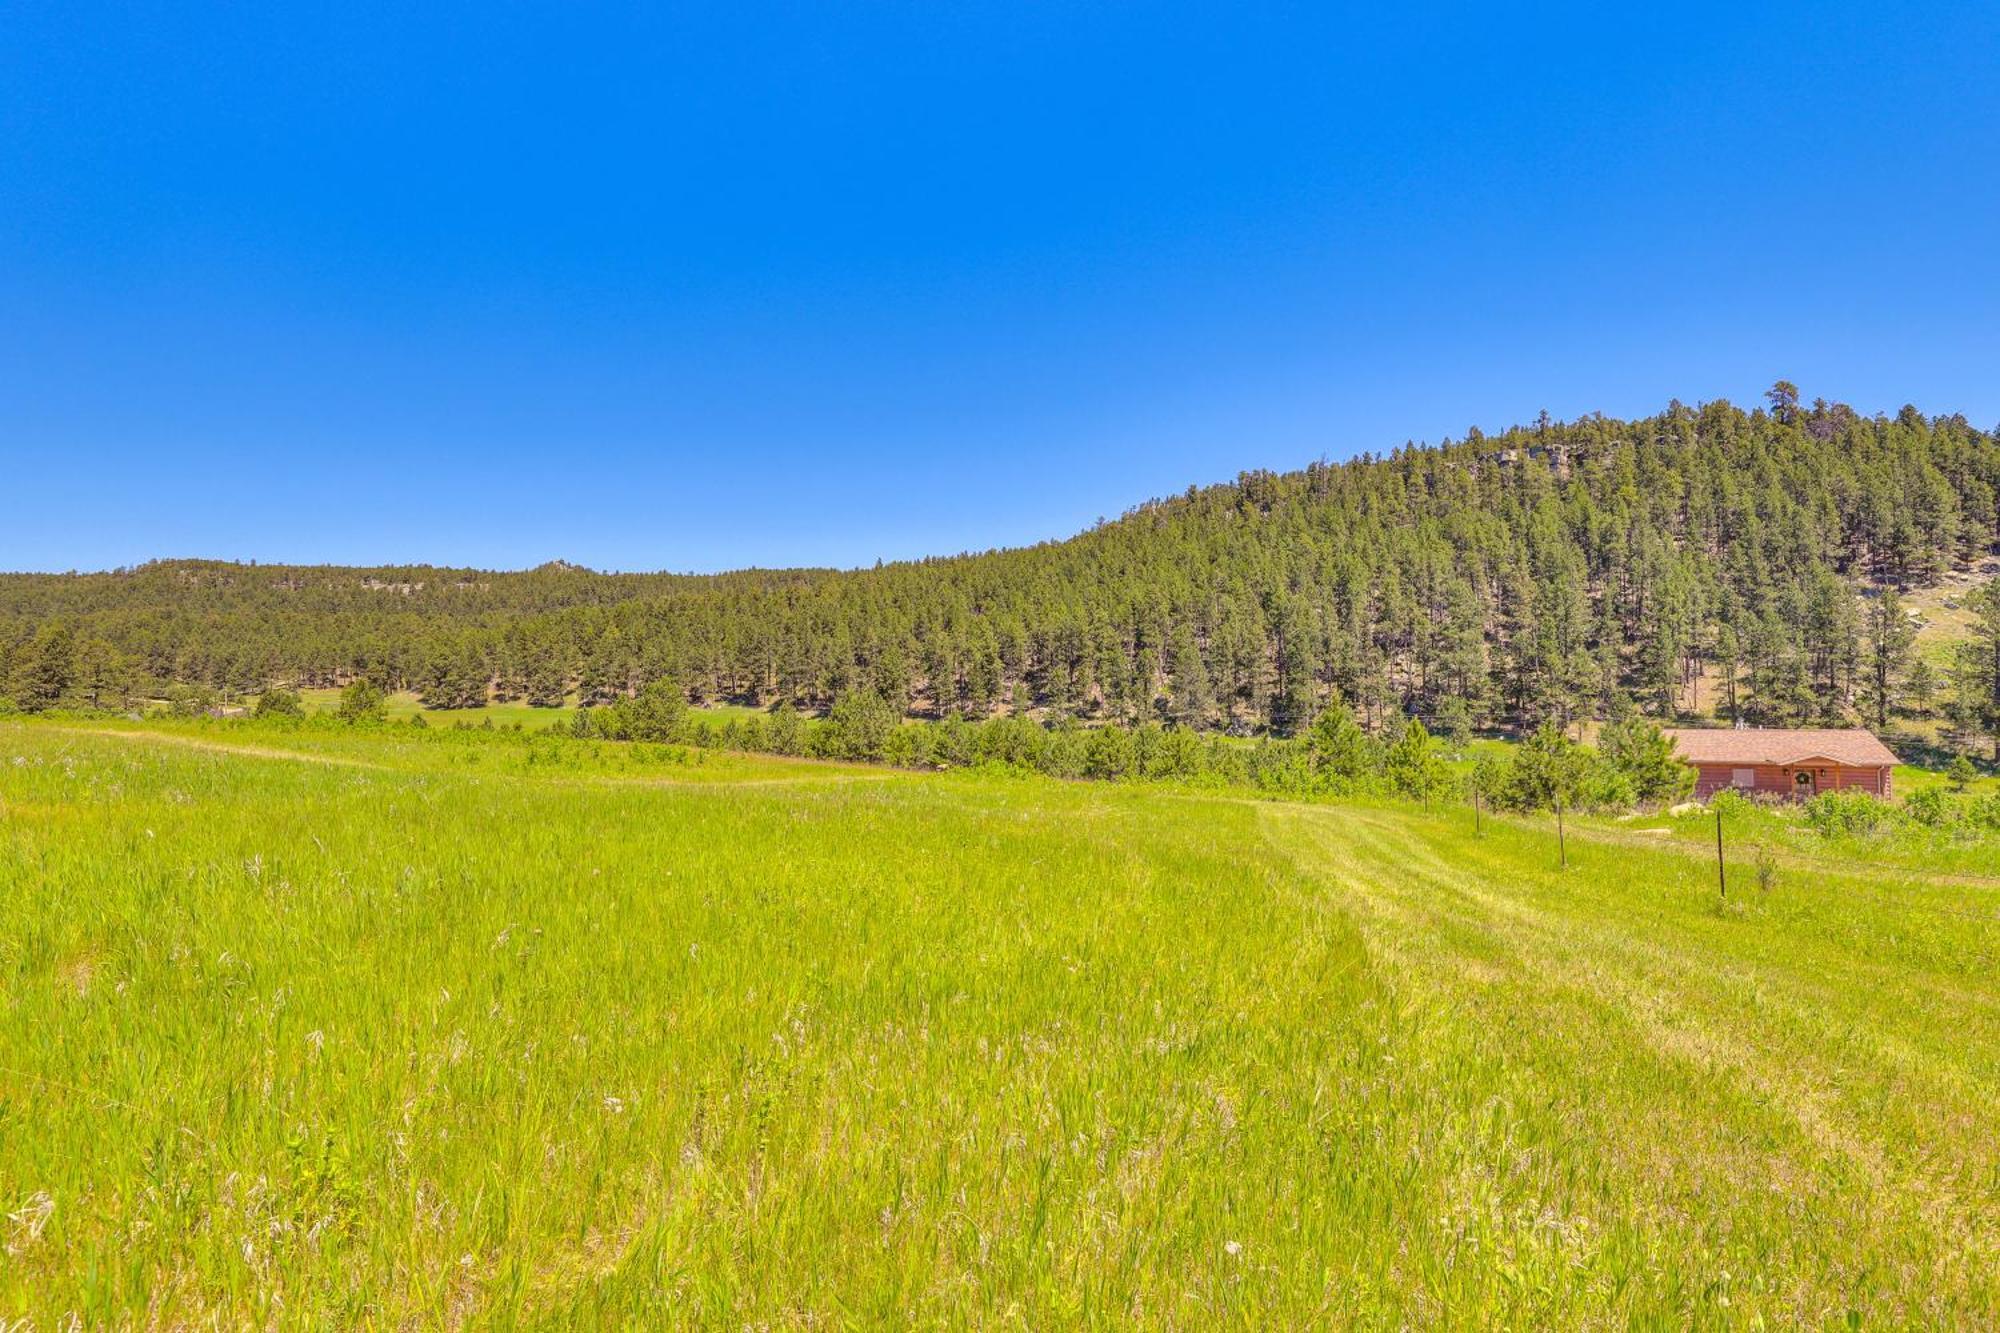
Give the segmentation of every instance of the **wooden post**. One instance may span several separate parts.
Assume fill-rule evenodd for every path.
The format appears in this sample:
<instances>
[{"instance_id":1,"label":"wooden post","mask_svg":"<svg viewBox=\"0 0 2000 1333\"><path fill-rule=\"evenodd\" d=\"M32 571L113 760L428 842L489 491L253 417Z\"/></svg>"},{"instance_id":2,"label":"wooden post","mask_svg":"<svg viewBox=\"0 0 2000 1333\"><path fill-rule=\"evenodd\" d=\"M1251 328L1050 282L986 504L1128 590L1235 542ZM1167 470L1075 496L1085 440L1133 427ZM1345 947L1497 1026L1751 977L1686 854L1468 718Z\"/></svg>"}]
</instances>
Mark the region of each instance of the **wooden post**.
<instances>
[{"instance_id":1,"label":"wooden post","mask_svg":"<svg viewBox=\"0 0 2000 1333\"><path fill-rule=\"evenodd\" d=\"M1715 812L1716 836L1716 848L1720 897L1726 898L1727 893L1726 874L1726 863L1724 857L1723 826L1723 811L1719 806Z\"/></svg>"},{"instance_id":2,"label":"wooden post","mask_svg":"<svg viewBox=\"0 0 2000 1333\"><path fill-rule=\"evenodd\" d=\"M1472 794L1475 818L1475 837L1481 836L1481 825L1480 821L1481 809L1481 796L1478 788L1474 786Z\"/></svg>"},{"instance_id":3,"label":"wooden post","mask_svg":"<svg viewBox=\"0 0 2000 1333\"><path fill-rule=\"evenodd\" d=\"M1559 850L1559 868L1566 870L1566 842L1564 830L1562 801L1558 798L1555 804L1555 813L1558 830Z\"/></svg>"}]
</instances>

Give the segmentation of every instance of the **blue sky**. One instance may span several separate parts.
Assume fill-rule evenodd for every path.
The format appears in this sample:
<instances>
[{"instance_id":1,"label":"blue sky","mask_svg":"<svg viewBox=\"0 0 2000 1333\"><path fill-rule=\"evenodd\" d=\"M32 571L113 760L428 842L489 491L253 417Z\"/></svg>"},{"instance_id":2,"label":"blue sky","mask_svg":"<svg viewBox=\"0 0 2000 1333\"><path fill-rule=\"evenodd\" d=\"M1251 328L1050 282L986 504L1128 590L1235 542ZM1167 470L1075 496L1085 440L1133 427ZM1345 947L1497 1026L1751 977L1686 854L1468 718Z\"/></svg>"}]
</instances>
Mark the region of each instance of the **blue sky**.
<instances>
[{"instance_id":1,"label":"blue sky","mask_svg":"<svg viewBox=\"0 0 2000 1333\"><path fill-rule=\"evenodd\" d=\"M1389 12L1394 6L1042 5L980 5L11 6L0 32L0 569L103 568L160 556L519 567L558 557L621 570L859 563L1054 538L1186 485L1555 414L1652 412L1671 398L1751 400L1777 376L1870 412L1912 403L2000 424L2000 9L1981 5L1559 6Z\"/></svg>"}]
</instances>

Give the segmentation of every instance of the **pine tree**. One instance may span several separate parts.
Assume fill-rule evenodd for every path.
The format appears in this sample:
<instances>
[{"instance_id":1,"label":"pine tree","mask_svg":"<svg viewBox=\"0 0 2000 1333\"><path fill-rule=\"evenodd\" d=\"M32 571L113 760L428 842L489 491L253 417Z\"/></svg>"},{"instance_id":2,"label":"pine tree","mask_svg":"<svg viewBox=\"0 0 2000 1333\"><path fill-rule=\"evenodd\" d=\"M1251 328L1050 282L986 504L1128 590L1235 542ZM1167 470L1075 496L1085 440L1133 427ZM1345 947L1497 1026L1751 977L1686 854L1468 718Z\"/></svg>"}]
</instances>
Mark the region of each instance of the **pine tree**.
<instances>
[{"instance_id":1,"label":"pine tree","mask_svg":"<svg viewBox=\"0 0 2000 1333\"><path fill-rule=\"evenodd\" d=\"M2000 580L1980 585L1966 601L1974 616L1970 640L1961 651L1958 693L1973 722L1992 738L1995 762L2000 764Z\"/></svg>"},{"instance_id":2,"label":"pine tree","mask_svg":"<svg viewBox=\"0 0 2000 1333\"><path fill-rule=\"evenodd\" d=\"M75 633L66 623L59 621L41 625L16 662L13 692L16 701L25 712L36 712L55 707L63 701L75 679Z\"/></svg>"},{"instance_id":3,"label":"pine tree","mask_svg":"<svg viewBox=\"0 0 2000 1333\"><path fill-rule=\"evenodd\" d=\"M1865 695L1871 716L1878 728L1885 726L1904 680L1916 631L1898 593L1892 587L1881 591L1869 605L1866 617L1867 646Z\"/></svg>"},{"instance_id":4,"label":"pine tree","mask_svg":"<svg viewBox=\"0 0 2000 1333\"><path fill-rule=\"evenodd\" d=\"M1197 728L1206 722L1213 708L1208 673L1191 627L1183 622L1174 629L1169 658L1171 716L1179 725Z\"/></svg>"}]
</instances>

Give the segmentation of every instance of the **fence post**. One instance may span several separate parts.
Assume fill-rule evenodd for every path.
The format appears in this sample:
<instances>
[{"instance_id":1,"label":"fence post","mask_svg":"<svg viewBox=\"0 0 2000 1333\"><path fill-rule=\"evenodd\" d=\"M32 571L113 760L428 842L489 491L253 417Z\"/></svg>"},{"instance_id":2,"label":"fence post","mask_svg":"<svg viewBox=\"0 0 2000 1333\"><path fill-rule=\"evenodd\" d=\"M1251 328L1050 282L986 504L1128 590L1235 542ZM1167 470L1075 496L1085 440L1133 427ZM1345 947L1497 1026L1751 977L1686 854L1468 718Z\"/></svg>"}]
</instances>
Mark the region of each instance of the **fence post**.
<instances>
[{"instance_id":1,"label":"fence post","mask_svg":"<svg viewBox=\"0 0 2000 1333\"><path fill-rule=\"evenodd\" d=\"M1721 898L1727 898L1726 872L1726 864L1724 858L1723 825L1723 811L1719 806L1715 811L1716 845L1719 891Z\"/></svg>"}]
</instances>

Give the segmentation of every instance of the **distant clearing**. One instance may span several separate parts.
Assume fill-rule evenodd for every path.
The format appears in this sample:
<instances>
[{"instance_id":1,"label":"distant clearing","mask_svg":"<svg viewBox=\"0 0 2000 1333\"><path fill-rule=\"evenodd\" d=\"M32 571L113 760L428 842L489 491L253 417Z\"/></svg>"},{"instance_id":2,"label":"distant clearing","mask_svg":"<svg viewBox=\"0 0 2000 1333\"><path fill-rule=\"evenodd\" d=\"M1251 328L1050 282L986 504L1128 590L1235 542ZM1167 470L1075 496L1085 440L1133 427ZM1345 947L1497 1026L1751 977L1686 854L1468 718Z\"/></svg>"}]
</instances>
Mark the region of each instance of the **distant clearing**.
<instances>
[{"instance_id":1,"label":"distant clearing","mask_svg":"<svg viewBox=\"0 0 2000 1333\"><path fill-rule=\"evenodd\" d=\"M421 715L429 725L447 727L459 724L481 726L489 722L496 726L544 727L572 717L577 707L573 696L559 708L535 706L519 702L493 703L474 708L433 710L424 708L418 694L413 691L400 691L387 696L387 712L391 720L406 721L411 717ZM331 714L339 708L340 690L336 688L318 688L299 691L308 712ZM725 720L733 716L764 716L765 710L726 704L692 708L694 716Z\"/></svg>"}]
</instances>

